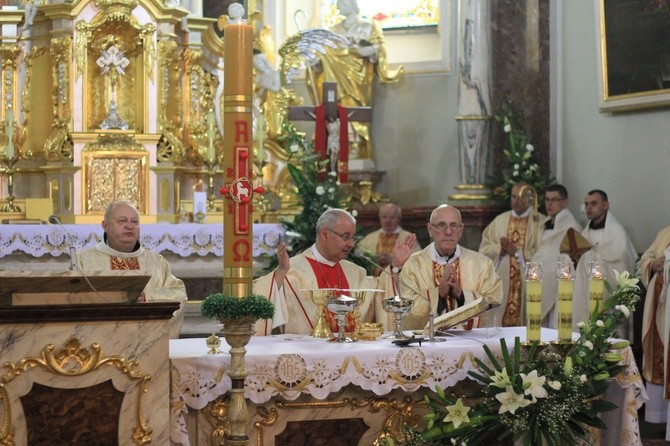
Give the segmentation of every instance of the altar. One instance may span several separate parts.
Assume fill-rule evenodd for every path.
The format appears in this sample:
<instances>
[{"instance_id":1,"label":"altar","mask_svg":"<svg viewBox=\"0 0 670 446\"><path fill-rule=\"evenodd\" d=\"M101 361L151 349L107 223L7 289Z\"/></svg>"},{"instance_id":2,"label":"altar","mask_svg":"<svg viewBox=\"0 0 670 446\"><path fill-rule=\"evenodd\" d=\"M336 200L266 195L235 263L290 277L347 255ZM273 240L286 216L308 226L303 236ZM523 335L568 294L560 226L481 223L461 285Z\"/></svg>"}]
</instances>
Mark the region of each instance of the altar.
<instances>
[{"instance_id":1,"label":"altar","mask_svg":"<svg viewBox=\"0 0 670 446\"><path fill-rule=\"evenodd\" d=\"M69 262L69 249L72 245L76 252L93 246L102 239L103 231L100 224L52 225L30 224L1 224L0 229L0 256L3 260L3 269L59 270L68 268ZM175 276L182 279L197 278L222 278L223 264L223 224L194 224L190 223L174 224L141 224L140 242L144 248L162 254L168 261ZM253 226L253 245L254 267L260 271L268 258L274 256L279 243L285 235L284 226L277 224L261 224Z\"/></svg>"},{"instance_id":2,"label":"altar","mask_svg":"<svg viewBox=\"0 0 670 446\"><path fill-rule=\"evenodd\" d=\"M317 437L305 442L302 422L318 420L341 420L335 430L324 434L332 439L327 444L351 444L370 445L380 438L398 433L404 423L417 424L426 410L422 395L433 393L436 387L458 389L473 383L467 373L475 367L474 358L485 359L483 345L488 345L497 357L501 355L499 337L504 337L511 346L516 336L525 339L525 328L512 327L501 329L477 329L469 331L456 331L443 343L424 343L419 347L400 348L385 340L340 344L300 335L279 335L268 337L254 337L247 347L245 393L249 406L250 418L246 429L253 446L278 446L286 444L319 444ZM211 444L213 434L225 430L226 394L231 388L231 380L225 373L230 364L229 348L222 339L221 353L208 355L204 339L170 340L171 380L171 444L194 445ZM637 415L637 410L647 398L632 352L630 346L621 352L626 369L609 387L605 397L619 408L602 416L609 428L599 440L602 445L641 445ZM556 330L542 329L542 340L556 339ZM342 438L356 430L357 438L346 443ZM347 429L342 429L342 420L346 420Z\"/></svg>"}]
</instances>

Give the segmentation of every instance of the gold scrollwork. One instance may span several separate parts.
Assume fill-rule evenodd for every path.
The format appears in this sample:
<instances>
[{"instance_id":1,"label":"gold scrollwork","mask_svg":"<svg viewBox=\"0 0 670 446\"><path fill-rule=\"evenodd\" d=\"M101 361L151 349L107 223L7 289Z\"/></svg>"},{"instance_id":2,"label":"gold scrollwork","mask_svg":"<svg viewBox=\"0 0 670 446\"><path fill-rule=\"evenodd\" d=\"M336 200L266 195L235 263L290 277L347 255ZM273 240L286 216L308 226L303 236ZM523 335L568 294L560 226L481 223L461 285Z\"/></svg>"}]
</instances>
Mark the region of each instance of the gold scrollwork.
<instances>
[{"instance_id":1,"label":"gold scrollwork","mask_svg":"<svg viewBox=\"0 0 670 446\"><path fill-rule=\"evenodd\" d=\"M211 434L210 433L211 444L225 444L225 440L226 437L230 430L228 418L229 406L229 399L222 397L220 397L206 405L204 412L206 419L210 422L213 427ZM224 443L220 443L217 439L223 441Z\"/></svg>"},{"instance_id":2,"label":"gold scrollwork","mask_svg":"<svg viewBox=\"0 0 670 446\"><path fill-rule=\"evenodd\" d=\"M416 409L427 406L423 399L414 399L408 395L400 401L395 398L368 397L363 400L356 398L345 398L335 401L326 401L295 403L280 401L269 407L262 406L257 409L257 414L261 419L253 423L256 430L257 446L264 446L263 432L265 427L273 426L279 421L283 410L319 410L323 409L330 410L349 406L352 409L365 409L370 413L386 412L386 417L384 421L382 430L372 445L379 446L385 444L384 439L392 439L397 445L405 441L403 429L406 425L416 429L421 421L421 416Z\"/></svg>"},{"instance_id":3,"label":"gold scrollwork","mask_svg":"<svg viewBox=\"0 0 670 446\"><path fill-rule=\"evenodd\" d=\"M105 366L115 367L130 380L138 382L137 411L136 409L137 424L133 431L133 439L138 446L150 443L153 430L149 426L146 421L142 406L142 398L152 377L141 372L137 361L131 361L118 355L103 357L101 345L95 342L88 348L82 347L80 341L74 337L67 340L61 349L57 350L53 344L47 344L42 350L40 357L26 357L14 363L8 362L4 365L6 372L0 379L0 397L4 411L3 421L0 430L0 444L7 445L14 445L11 421L11 411L9 395L7 389L8 385L17 377L35 368L39 368L49 373L62 376L80 376L97 370Z\"/></svg>"}]
</instances>

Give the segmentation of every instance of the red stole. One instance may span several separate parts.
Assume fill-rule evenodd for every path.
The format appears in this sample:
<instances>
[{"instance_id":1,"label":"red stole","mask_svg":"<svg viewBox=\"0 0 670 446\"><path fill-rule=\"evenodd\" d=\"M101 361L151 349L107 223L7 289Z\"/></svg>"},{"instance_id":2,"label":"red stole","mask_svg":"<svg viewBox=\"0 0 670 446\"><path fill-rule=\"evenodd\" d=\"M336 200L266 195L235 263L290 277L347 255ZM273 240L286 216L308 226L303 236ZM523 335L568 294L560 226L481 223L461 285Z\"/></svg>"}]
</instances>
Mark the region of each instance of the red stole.
<instances>
[{"instance_id":1,"label":"red stole","mask_svg":"<svg viewBox=\"0 0 670 446\"><path fill-rule=\"evenodd\" d=\"M317 284L320 289L325 288L349 289L348 281L339 261L332 266L319 262L312 258L306 257L312 269L317 280ZM326 309L324 316L332 331L336 334L339 330L336 313ZM347 314L345 332L351 332L355 330L355 319L352 313Z\"/></svg>"},{"instance_id":2,"label":"red stole","mask_svg":"<svg viewBox=\"0 0 670 446\"><path fill-rule=\"evenodd\" d=\"M341 183L348 183L348 151L349 147L348 130L348 116L346 108L338 105L338 116L340 123L340 145L339 160L337 168L337 172L339 172L339 178ZM315 120L316 124L315 131L315 152L320 154L321 159L328 159L326 152L327 150L327 134L326 119L325 104L315 107Z\"/></svg>"}]
</instances>

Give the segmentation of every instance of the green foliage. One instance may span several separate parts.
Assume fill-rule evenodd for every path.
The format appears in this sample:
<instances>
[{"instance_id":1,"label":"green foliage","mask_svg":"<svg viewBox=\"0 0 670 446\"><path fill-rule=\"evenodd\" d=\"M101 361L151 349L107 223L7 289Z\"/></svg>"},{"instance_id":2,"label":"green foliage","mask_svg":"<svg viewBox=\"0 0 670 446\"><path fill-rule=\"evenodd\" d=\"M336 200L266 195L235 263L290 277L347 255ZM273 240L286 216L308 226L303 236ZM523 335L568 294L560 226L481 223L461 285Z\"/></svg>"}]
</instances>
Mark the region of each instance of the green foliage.
<instances>
[{"instance_id":1,"label":"green foliage","mask_svg":"<svg viewBox=\"0 0 670 446\"><path fill-rule=\"evenodd\" d=\"M541 205L545 188L553 183L553 178L543 172L538 163L538 156L534 146L528 142L527 136L520 121L518 114L512 110L510 104L503 105L503 115L495 118L502 126L507 138L508 147L503 152L508 163L501 173L492 177L489 186L497 198L509 204L512 187L517 183L523 181L534 187L538 194Z\"/></svg>"},{"instance_id":2,"label":"green foliage","mask_svg":"<svg viewBox=\"0 0 670 446\"><path fill-rule=\"evenodd\" d=\"M322 213L331 208L342 208L346 202L346 197L335 173L328 173L328 160L322 160L319 154L315 153L312 144L306 142L303 134L299 133L292 124L288 123L284 126L281 140L289 159L287 168L292 178L303 211L291 220L285 219L281 221L287 232L289 250L293 253L302 252L314 243L316 239L316 222Z\"/></svg>"},{"instance_id":3,"label":"green foliage","mask_svg":"<svg viewBox=\"0 0 670 446\"><path fill-rule=\"evenodd\" d=\"M441 388L436 388L437 395L426 399L430 412L426 417L427 429L403 444L410 445L429 445L446 444L448 438L452 444L478 445L489 442L492 438L522 440L526 446L544 444L552 446L587 443L588 427L607 428L600 418L600 412L612 410L617 407L602 398L611 380L626 368L620 364L622 357L617 351L628 346L628 341L614 342L615 328L625 319L629 317L640 297L636 279L625 272L617 276L617 288L606 285L611 294L601 309L594 312L586 322L580 324L580 338L565 349L542 346L535 342L527 349L522 349L519 339L515 339L513 354L509 353L505 340L501 338L502 361L497 358L488 346L484 346L488 361L476 360L478 369L468 374L484 385L480 389L462 398L447 396Z\"/></svg>"},{"instance_id":4,"label":"green foliage","mask_svg":"<svg viewBox=\"0 0 670 446\"><path fill-rule=\"evenodd\" d=\"M201 315L208 318L223 319L241 319L251 317L257 319L269 319L273 317L274 313L274 304L265 297L260 295L252 295L240 298L219 293L210 295L206 297L201 306Z\"/></svg>"}]
</instances>

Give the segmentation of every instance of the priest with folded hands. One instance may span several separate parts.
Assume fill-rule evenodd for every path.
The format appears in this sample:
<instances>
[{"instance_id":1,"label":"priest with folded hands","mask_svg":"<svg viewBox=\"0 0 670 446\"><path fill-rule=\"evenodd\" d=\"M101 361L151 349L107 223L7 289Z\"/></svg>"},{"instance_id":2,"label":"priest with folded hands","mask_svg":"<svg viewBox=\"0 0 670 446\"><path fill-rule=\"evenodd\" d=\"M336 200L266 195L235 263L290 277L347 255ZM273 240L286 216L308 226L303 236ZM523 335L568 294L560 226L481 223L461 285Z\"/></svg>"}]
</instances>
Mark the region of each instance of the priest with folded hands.
<instances>
[{"instance_id":1,"label":"priest with folded hands","mask_svg":"<svg viewBox=\"0 0 670 446\"><path fill-rule=\"evenodd\" d=\"M382 308L382 299L394 294L392 275L392 270L399 270L412 253L416 239L414 235L396 243L392 255L391 263L379 277L368 276L365 269L345 259L356 244L356 222L354 217L343 209L329 209L320 216L316 225L316 243L305 251L289 258L286 244L282 242L279 246L277 253L279 264L273 272L255 280L253 285L254 293L266 296L275 304L275 314L272 320L265 320L257 322L257 335L267 335L278 333L310 334L317 319L317 307L313 302L308 290L329 288L342 289L381 289L381 292L369 292L359 310L363 321L374 321L381 322L386 330L390 326L389 316ZM329 312L327 318L331 328L335 328L335 315ZM346 327L350 332L353 327Z\"/></svg>"},{"instance_id":2,"label":"priest with folded hands","mask_svg":"<svg viewBox=\"0 0 670 446\"><path fill-rule=\"evenodd\" d=\"M429 234L433 242L421 251L412 255L405 263L400 274L400 287L403 297L414 299L411 311L404 319L404 329L423 329L428 322L431 309L434 316L438 316L481 298L484 303L498 306L502 300L502 283L495 271L493 262L486 256L478 252L464 248L459 243L464 227L460 213L457 208L444 204L434 209L427 226ZM466 323L466 328L479 327L479 318L475 318Z\"/></svg>"}]
</instances>

